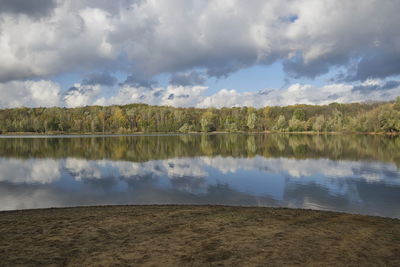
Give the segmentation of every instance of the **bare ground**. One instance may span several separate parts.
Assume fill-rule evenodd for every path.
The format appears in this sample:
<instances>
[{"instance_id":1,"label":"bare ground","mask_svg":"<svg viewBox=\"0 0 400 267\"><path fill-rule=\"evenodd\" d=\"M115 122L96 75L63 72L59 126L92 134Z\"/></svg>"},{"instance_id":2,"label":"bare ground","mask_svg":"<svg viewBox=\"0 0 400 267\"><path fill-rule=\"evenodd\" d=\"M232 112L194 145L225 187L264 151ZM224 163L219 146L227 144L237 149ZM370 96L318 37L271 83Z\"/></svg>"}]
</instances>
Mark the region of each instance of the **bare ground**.
<instances>
[{"instance_id":1,"label":"bare ground","mask_svg":"<svg viewBox=\"0 0 400 267\"><path fill-rule=\"evenodd\" d=\"M26 265L39 266L47 265L92 266L128 265L159 266L280 266L302 265L311 266L400 266L400 220L340 213L278 208L263 208L212 206L106 206L0 212L0 266Z\"/></svg>"}]
</instances>

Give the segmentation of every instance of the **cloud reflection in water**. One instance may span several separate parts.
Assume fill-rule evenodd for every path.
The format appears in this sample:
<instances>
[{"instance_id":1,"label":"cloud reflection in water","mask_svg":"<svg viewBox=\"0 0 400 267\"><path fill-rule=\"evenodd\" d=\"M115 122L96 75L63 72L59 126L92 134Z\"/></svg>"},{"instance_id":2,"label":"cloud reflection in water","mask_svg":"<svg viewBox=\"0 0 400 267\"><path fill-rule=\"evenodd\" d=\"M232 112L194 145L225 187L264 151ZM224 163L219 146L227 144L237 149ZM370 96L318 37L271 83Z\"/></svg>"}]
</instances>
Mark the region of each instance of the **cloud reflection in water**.
<instances>
[{"instance_id":1,"label":"cloud reflection in water","mask_svg":"<svg viewBox=\"0 0 400 267\"><path fill-rule=\"evenodd\" d=\"M279 205L295 207L337 210L396 217L400 217L400 210L395 203L400 203L400 177L398 169L394 164L375 161L360 161L320 159L267 158L256 156L252 158L214 157L176 158L138 162L103 160L89 160L74 158L58 159L30 159L0 158L0 201L2 210L12 209L107 204L190 204ZM275 193L270 194L272 187Z\"/></svg>"}]
</instances>

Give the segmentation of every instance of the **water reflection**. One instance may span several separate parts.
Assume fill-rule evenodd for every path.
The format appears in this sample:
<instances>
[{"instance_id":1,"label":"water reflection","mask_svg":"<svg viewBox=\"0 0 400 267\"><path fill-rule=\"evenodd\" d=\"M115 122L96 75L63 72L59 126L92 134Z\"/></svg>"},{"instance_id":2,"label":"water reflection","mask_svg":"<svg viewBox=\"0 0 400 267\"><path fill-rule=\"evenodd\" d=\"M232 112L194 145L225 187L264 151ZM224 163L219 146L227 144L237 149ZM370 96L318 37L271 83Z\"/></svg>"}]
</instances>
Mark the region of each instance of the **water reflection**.
<instances>
[{"instance_id":1,"label":"water reflection","mask_svg":"<svg viewBox=\"0 0 400 267\"><path fill-rule=\"evenodd\" d=\"M178 204L182 203L272 206L284 206L344 211L400 218L400 186L398 138L391 138L380 136L311 136L263 135L214 135L179 136L116 137L100 138L0 139L0 209L14 209L107 204Z\"/></svg>"}]
</instances>

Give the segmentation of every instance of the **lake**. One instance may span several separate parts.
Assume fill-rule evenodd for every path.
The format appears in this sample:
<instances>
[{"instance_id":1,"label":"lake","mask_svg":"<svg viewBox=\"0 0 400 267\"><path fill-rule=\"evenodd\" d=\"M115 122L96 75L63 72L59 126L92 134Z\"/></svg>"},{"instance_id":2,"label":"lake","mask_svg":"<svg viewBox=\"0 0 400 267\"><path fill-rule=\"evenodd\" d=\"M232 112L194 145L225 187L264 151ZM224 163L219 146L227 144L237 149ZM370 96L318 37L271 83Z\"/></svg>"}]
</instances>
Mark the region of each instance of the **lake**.
<instances>
[{"instance_id":1,"label":"lake","mask_svg":"<svg viewBox=\"0 0 400 267\"><path fill-rule=\"evenodd\" d=\"M400 137L364 135L311 135L267 134L193 134L188 135L106 136L0 137L0 210L116 204L212 204L258 206L275 206L338 211L400 218Z\"/></svg>"}]
</instances>

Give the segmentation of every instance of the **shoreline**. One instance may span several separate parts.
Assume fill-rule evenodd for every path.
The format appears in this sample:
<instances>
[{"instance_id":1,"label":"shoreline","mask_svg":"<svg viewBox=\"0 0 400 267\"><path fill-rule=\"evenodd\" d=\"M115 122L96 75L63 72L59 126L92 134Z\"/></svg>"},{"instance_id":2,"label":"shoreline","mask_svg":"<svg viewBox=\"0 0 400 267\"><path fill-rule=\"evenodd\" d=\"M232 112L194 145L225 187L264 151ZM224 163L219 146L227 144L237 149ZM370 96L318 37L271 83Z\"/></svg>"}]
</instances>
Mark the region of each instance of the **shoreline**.
<instances>
[{"instance_id":1,"label":"shoreline","mask_svg":"<svg viewBox=\"0 0 400 267\"><path fill-rule=\"evenodd\" d=\"M7 266L22 264L45 265L49 264L66 265L138 265L191 266L220 265L224 266L239 265L326 265L340 266L347 265L378 265L395 266L400 264L400 219L315 210L266 207L225 206L213 205L122 205L110 206L73 207L0 211L0 261Z\"/></svg>"},{"instance_id":2,"label":"shoreline","mask_svg":"<svg viewBox=\"0 0 400 267\"><path fill-rule=\"evenodd\" d=\"M352 213L343 211L325 210L312 209L302 208L294 208L282 206L256 206L217 204L106 204L104 205L72 206L58 207L36 208L20 209L4 210L0 210L0 217L6 213L13 213L36 212L48 212L58 210L56 211L71 210L88 209L129 208L145 208L149 207L151 208L155 207L164 208L199 208L203 207L212 208L221 208L244 209L254 209L277 210L291 210L301 212L306 212L331 213L340 215L357 216L392 220L397 221L400 225L400 218L376 215L372 215L359 213Z\"/></svg>"},{"instance_id":3,"label":"shoreline","mask_svg":"<svg viewBox=\"0 0 400 267\"><path fill-rule=\"evenodd\" d=\"M322 210L306 208L296 208L281 206L262 206L240 205L218 204L106 204L102 205L94 205L72 206L49 207L43 208L14 209L10 210L0 210L0 217L4 213L10 213L33 212L38 211L43 212L57 210L84 209L121 208L128 208L132 207L137 208L156 207L165 208L193 208L200 207L217 208L250 209L248 208L255 209L278 210L292 210L302 212L306 212L310 211L312 212L331 213L354 216L358 216L376 218L386 219L391 220L397 220L400 224L400 218L376 215L372 215L359 213L352 213L343 211L327 210Z\"/></svg>"},{"instance_id":4,"label":"shoreline","mask_svg":"<svg viewBox=\"0 0 400 267\"><path fill-rule=\"evenodd\" d=\"M249 135L258 134L284 134L319 135L363 135L386 136L400 136L400 131L399 133L393 132L325 132L303 131L294 131L290 132L274 131L248 132L231 132L216 131L212 132L190 132L186 133L174 132L146 132L124 133L46 133L24 132L0 133L0 138L30 137L65 137L63 138L72 137L103 137L126 136L170 136L193 135L205 135L228 134L245 134Z\"/></svg>"}]
</instances>

